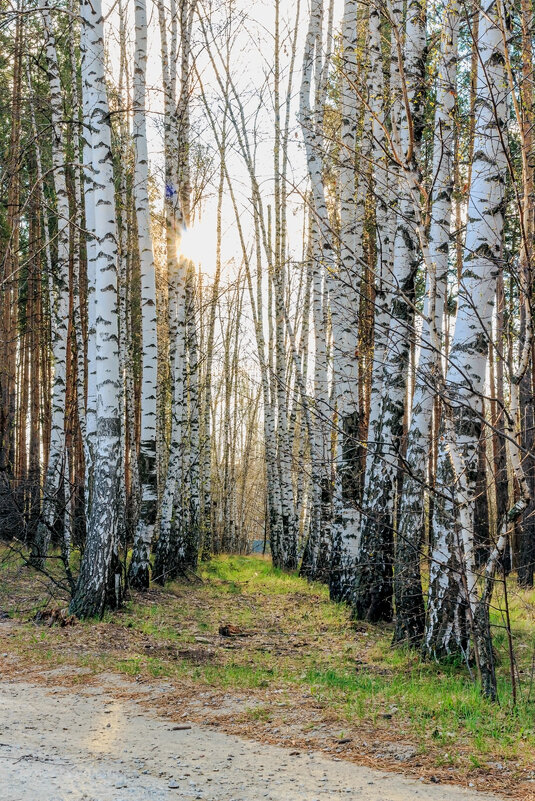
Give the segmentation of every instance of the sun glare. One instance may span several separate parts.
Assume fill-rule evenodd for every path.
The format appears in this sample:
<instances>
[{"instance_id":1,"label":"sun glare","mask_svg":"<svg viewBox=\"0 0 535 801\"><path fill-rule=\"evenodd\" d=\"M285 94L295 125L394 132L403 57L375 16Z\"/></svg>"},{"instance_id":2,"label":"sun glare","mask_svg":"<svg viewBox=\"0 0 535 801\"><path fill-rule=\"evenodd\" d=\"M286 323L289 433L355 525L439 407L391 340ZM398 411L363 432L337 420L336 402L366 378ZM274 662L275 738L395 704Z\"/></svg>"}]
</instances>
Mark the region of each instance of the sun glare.
<instances>
[{"instance_id":1,"label":"sun glare","mask_svg":"<svg viewBox=\"0 0 535 801\"><path fill-rule=\"evenodd\" d=\"M201 267L203 272L211 274L215 271L216 239L213 221L210 215L205 214L202 218L198 220L189 228L183 232L179 247L179 253Z\"/></svg>"}]
</instances>

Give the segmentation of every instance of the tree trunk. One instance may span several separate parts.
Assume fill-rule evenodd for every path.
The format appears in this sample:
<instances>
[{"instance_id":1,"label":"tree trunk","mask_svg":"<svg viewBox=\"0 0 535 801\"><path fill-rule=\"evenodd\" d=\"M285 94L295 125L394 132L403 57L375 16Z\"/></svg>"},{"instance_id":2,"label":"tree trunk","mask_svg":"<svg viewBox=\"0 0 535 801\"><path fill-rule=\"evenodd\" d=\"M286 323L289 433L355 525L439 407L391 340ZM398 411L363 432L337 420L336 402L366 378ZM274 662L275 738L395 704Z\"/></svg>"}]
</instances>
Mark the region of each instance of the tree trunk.
<instances>
[{"instance_id":1,"label":"tree trunk","mask_svg":"<svg viewBox=\"0 0 535 801\"><path fill-rule=\"evenodd\" d=\"M148 193L148 156L145 109L146 97L147 27L145 0L135 0L135 20L136 40L135 44L133 102L134 106L133 127L133 137L135 148L134 193L141 277L142 349L141 402L141 427L139 457L139 474L141 494L132 558L129 571L129 583L134 589L148 589L150 577L149 558L156 518L158 493L156 463L157 418L156 397L157 371L156 290L154 257L150 228L150 211Z\"/></svg>"},{"instance_id":2,"label":"tree trunk","mask_svg":"<svg viewBox=\"0 0 535 801\"><path fill-rule=\"evenodd\" d=\"M44 567L51 537L58 527L64 525L66 501L64 475L66 452L65 428L67 375L67 353L69 310L69 297L70 219L64 151L63 101L55 39L48 1L44 0L41 6L44 28L52 123L52 157L57 216L57 260L51 278L52 349L53 359L51 438L43 492L43 503L40 520L31 552L31 563L40 570Z\"/></svg>"},{"instance_id":3,"label":"tree trunk","mask_svg":"<svg viewBox=\"0 0 535 801\"><path fill-rule=\"evenodd\" d=\"M455 110L458 30L460 21L459 7L456 2L448 6L442 30L441 60L439 66L434 132L432 213L429 237L429 258L423 326L420 341L420 357L416 372L407 450L405 459L396 548L395 579L396 623L394 638L396 642L407 641L415 646L420 643L424 630L424 605L420 571L421 549L423 542L424 518L424 488L426 483L428 455L430 451L436 388L440 383L442 371L441 359L445 302L447 291L448 267L453 184Z\"/></svg>"},{"instance_id":4,"label":"tree trunk","mask_svg":"<svg viewBox=\"0 0 535 801\"><path fill-rule=\"evenodd\" d=\"M120 433L120 389L118 345L117 280L117 260L118 256L115 214L114 183L109 109L104 71L103 21L100 0L91 4L82 2L82 35L87 53L91 54L91 69L87 75L85 89L91 91L94 102L89 120L84 117L85 124L91 125L94 211L95 232L98 236L95 261L95 388L96 392L95 441L92 470L92 489L87 531L87 540L70 609L79 617L101 616L105 609L117 607L121 601L121 577L118 556L117 526L119 517Z\"/></svg>"},{"instance_id":5,"label":"tree trunk","mask_svg":"<svg viewBox=\"0 0 535 801\"><path fill-rule=\"evenodd\" d=\"M388 345L385 352L381 417L376 427L375 446L368 458L358 558L355 580L353 610L356 617L372 621L390 620L392 616L395 505L398 470L404 423L410 349L410 338L414 320L414 282L421 257L418 239L420 224L420 202L417 182L419 168L417 159L422 131L426 50L425 9L418 0L413 0L408 7L405 35L404 60L407 96L401 105L399 122L394 112L392 137L400 162L398 190L399 204L391 281L396 291L389 312ZM401 78L398 74L399 65L396 61L396 70L392 74L395 95L401 91ZM399 22L393 27L396 48L400 46L402 32ZM396 1L394 20L402 18Z\"/></svg>"},{"instance_id":6,"label":"tree trunk","mask_svg":"<svg viewBox=\"0 0 535 801\"><path fill-rule=\"evenodd\" d=\"M504 211L503 204L507 164L504 149L507 119L504 41L499 8L492 0L483 5L479 19L479 55L473 161L463 268L459 289L458 311L446 380L445 404L447 408L443 447L440 453L437 480L441 493L454 487L455 507L452 518L443 517L436 502L434 524L435 553L454 530L459 532L463 591L463 600L469 611L469 619L475 627L475 639L479 649L487 637L486 612L477 604L476 577L474 570L474 514L480 437L482 428L483 398L488 348L495 297L497 276L502 268L501 254ZM445 615L450 622L446 643L437 623L444 617L440 589L446 584L460 583L455 568L451 566L432 573L429 592L430 598L423 651L432 657L456 649L464 650L465 644L454 624L459 615L459 606L452 605Z\"/></svg>"}]
</instances>

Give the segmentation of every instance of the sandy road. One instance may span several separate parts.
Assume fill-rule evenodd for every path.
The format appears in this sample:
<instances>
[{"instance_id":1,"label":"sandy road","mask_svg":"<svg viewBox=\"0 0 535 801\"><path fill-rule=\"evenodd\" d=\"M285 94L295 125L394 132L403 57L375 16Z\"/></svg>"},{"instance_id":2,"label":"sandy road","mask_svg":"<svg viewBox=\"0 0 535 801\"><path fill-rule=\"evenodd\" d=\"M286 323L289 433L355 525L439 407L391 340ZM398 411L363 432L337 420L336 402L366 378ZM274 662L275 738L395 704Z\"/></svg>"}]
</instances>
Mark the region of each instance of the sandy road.
<instances>
[{"instance_id":1,"label":"sandy road","mask_svg":"<svg viewBox=\"0 0 535 801\"><path fill-rule=\"evenodd\" d=\"M364 801L496 801L497 797L455 787L437 786L331 759L315 752L292 752L283 748L247 741L197 725L187 729L174 729L174 724L151 715L131 701L117 700L101 688L83 687L76 691L3 681L0 685L0 801L178 801L196 799L207 801L323 801L334 799L356 799Z\"/></svg>"}]
</instances>

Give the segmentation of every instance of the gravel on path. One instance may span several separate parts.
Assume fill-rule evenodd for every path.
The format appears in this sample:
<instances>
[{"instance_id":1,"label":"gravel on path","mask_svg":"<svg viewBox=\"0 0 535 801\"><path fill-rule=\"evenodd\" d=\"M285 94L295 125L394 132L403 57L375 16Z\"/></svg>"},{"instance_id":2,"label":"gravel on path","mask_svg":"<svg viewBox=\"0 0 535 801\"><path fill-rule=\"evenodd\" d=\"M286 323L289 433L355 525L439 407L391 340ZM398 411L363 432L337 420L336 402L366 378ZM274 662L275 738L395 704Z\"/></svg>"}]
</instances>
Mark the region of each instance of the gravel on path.
<instances>
[{"instance_id":1,"label":"gravel on path","mask_svg":"<svg viewBox=\"0 0 535 801\"><path fill-rule=\"evenodd\" d=\"M186 729L187 721L180 726L150 714L133 701L114 698L106 689L87 686L76 690L38 686L26 683L0 681L0 801L192 801L329 801L337 799L365 801L497 801L498 797L455 786L430 785L398 775L373 770L340 760L330 759L316 752L295 752L279 747L247 741L194 724Z\"/></svg>"}]
</instances>

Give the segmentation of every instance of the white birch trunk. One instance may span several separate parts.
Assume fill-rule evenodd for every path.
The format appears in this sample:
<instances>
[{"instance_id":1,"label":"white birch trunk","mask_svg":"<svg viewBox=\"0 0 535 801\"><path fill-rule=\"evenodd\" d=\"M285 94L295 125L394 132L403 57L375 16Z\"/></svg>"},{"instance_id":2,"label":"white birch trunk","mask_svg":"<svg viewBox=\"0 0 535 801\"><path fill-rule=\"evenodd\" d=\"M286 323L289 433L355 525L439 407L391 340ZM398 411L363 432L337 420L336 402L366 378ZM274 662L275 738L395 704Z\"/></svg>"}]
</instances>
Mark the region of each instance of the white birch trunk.
<instances>
[{"instance_id":1,"label":"white birch trunk","mask_svg":"<svg viewBox=\"0 0 535 801\"><path fill-rule=\"evenodd\" d=\"M203 436L201 442L201 514L200 531L202 554L203 558L209 558L213 549L212 512L211 493L211 463L213 426L212 415L212 376L216 317L221 270L222 207L225 177L223 164L221 164L219 180L216 231L216 269L213 281L209 311L208 331L206 338L206 362L203 386ZM220 148L220 157L223 163L225 156L225 133L223 125L222 144Z\"/></svg>"},{"instance_id":2,"label":"white birch trunk","mask_svg":"<svg viewBox=\"0 0 535 801\"><path fill-rule=\"evenodd\" d=\"M197 340L196 299L195 272L193 264L189 261L186 282L186 309L187 331L186 349L187 381L187 425L184 432L187 440L187 451L184 456L183 481L181 486L177 486L175 516L176 523L183 516L183 525L177 525L178 537L172 538L174 555L174 571L178 573L188 570L196 570L200 546L199 529L200 503L200 482L199 393L199 358Z\"/></svg>"},{"instance_id":3,"label":"white birch trunk","mask_svg":"<svg viewBox=\"0 0 535 801\"><path fill-rule=\"evenodd\" d=\"M325 98L327 61L322 54L323 0L312 0L303 61L299 113L299 120L305 145L308 175L312 192L311 204L315 220L311 227L313 270L313 314L315 337L315 379L314 383L315 405L314 440L311 444L311 487L312 497L310 541L306 557L311 566L303 565L303 571L314 579L318 570L324 571L318 560L326 562L326 547L330 545L330 516L327 512L330 503L331 487L330 473L331 469L329 422L332 416L329 393L326 315L327 286L323 283L335 274L336 263L324 186L323 139L322 129ZM315 98L314 109L311 100L313 89Z\"/></svg>"},{"instance_id":4,"label":"white birch trunk","mask_svg":"<svg viewBox=\"0 0 535 801\"><path fill-rule=\"evenodd\" d=\"M145 108L146 100L147 24L145 0L135 0L135 29L136 33L134 63L133 100L133 138L135 150L134 192L141 280L142 353L141 398L141 427L139 453L139 471L141 494L129 579L131 586L137 589L147 589L149 585L149 556L156 518L158 493L156 464L157 376L156 288L153 249L150 228L150 212L148 192L148 155Z\"/></svg>"},{"instance_id":5,"label":"white birch trunk","mask_svg":"<svg viewBox=\"0 0 535 801\"><path fill-rule=\"evenodd\" d=\"M455 116L457 85L457 44L460 21L460 5L454 0L446 9L442 32L441 58L438 69L436 106L434 126L435 140L433 156L433 187L431 221L429 236L429 260L419 362L417 366L399 516L395 574L396 619L395 640L407 640L415 645L422 640L424 627L424 607L420 573L421 546L423 541L424 513L424 488L426 483L428 456L430 451L434 401L442 372L441 351L447 283L454 172Z\"/></svg>"},{"instance_id":6,"label":"white birch trunk","mask_svg":"<svg viewBox=\"0 0 535 801\"><path fill-rule=\"evenodd\" d=\"M357 62L358 28L358 3L354 0L346 0L342 30L343 60L342 64L341 117L340 220L340 270L332 282L330 302L333 337L333 369L336 398L337 421L336 466L334 492L334 516L332 528L333 551L330 576L330 597L335 601L349 600L351 596L355 564L358 553L359 515L357 507L358 486L356 457L359 426L358 314L360 305L362 246L366 184L364 176L357 182L356 163L357 129L359 111L356 89L359 80Z\"/></svg>"},{"instance_id":7,"label":"white birch trunk","mask_svg":"<svg viewBox=\"0 0 535 801\"><path fill-rule=\"evenodd\" d=\"M425 73L425 13L420 0L413 0L408 4L405 35L404 64L408 99L400 104L400 120L392 119L392 139L398 146L403 169L399 171L399 201L392 273L393 297L389 315L388 344L385 354L381 416L375 435L376 442L366 467L366 485L355 587L354 612L358 618L373 621L391 619L396 485L406 399L411 332L414 318L412 299L416 274L420 261L418 234L420 219L419 200L411 186L417 169L416 154L421 134L420 116L423 105L423 84ZM402 36L401 27L394 27L394 40ZM401 4L395 3L393 8L396 23ZM401 90L401 84L394 83L394 93Z\"/></svg>"},{"instance_id":8,"label":"white birch trunk","mask_svg":"<svg viewBox=\"0 0 535 801\"><path fill-rule=\"evenodd\" d=\"M92 498L92 471L95 446L96 418L96 338L95 334L96 316L95 284L96 276L97 240L95 224L95 207L93 165L93 145L92 112L96 102L93 65L97 56L90 42L90 30L96 18L96 14L91 4L81 2L80 35L82 102L83 180L83 186L86 238L85 239L86 253L87 297L87 388L86 411L86 435L84 445L86 480L86 517L89 516Z\"/></svg>"},{"instance_id":9,"label":"white birch trunk","mask_svg":"<svg viewBox=\"0 0 535 801\"><path fill-rule=\"evenodd\" d=\"M117 261L118 257L110 119L104 68L103 18L100 0L96 0L91 5L83 0L82 11L84 44L91 57L86 76L85 91L90 90L94 102L91 111L94 223L98 239L96 244L95 273L95 369L96 411L95 448L92 469L93 488L87 528L86 545L70 610L81 617L102 614L105 608L119 605L121 598L121 578L118 560L117 526L119 514L120 490L118 484L120 473L120 388L118 342L117 285Z\"/></svg>"},{"instance_id":10,"label":"white birch trunk","mask_svg":"<svg viewBox=\"0 0 535 801\"><path fill-rule=\"evenodd\" d=\"M171 539L175 498L181 497L179 490L182 484L182 448L185 420L185 404L187 400L184 383L186 351L186 265L184 258L179 256L179 246L185 226L185 212L183 208L183 188L180 182L180 168L181 144L179 140L176 98L176 49L174 21L172 27L171 55L168 50L167 37L167 21L163 2L158 2L161 43L162 77L164 92L165 195L166 242L169 297L169 330L172 404L171 439L168 464L161 505L159 537L155 552L154 577L162 585L172 574L174 558ZM181 97L187 97L187 87L181 87ZM182 50L189 49L189 43L182 41ZM181 126L181 136L188 134ZM177 519L174 527L182 525ZM180 33L187 35L184 29ZM184 79L184 64L182 70Z\"/></svg>"},{"instance_id":11,"label":"white birch trunk","mask_svg":"<svg viewBox=\"0 0 535 801\"><path fill-rule=\"evenodd\" d=\"M444 438L447 449L442 452L437 473L451 477L455 491L456 512L448 520L437 510L433 524L435 542L442 543L453 529L458 533L464 578L465 599L472 622L476 611L476 576L474 570L474 515L479 441L481 433L486 370L497 277L502 267L501 257L507 163L505 151L507 118L507 85L505 77L504 36L501 5L493 0L489 0L482 5L479 22L477 89L473 160L462 277L459 288L458 311L446 380L446 421ZM456 610L443 590L453 581L450 571L433 568L430 581L427 623L424 642L425 653L436 657L464 649L465 642L450 625Z\"/></svg>"},{"instance_id":12,"label":"white birch trunk","mask_svg":"<svg viewBox=\"0 0 535 801\"><path fill-rule=\"evenodd\" d=\"M393 208L392 179L387 167L388 142L385 127L387 123L384 101L385 83L382 50L382 36L385 8L383 3L373 2L369 10L369 107L371 118L371 154L373 169L373 184L375 199L376 259L374 281L375 298L373 359L367 441L370 457L379 438L379 427L382 405L384 362L388 337L393 286L392 281L392 268L395 216ZM365 474L364 499L369 494L369 474ZM356 548L358 552L360 537L359 532ZM388 63L398 64L392 58ZM388 73L396 73L392 67Z\"/></svg>"}]
</instances>

